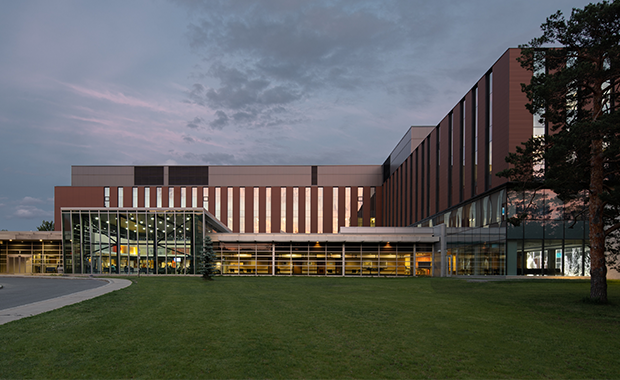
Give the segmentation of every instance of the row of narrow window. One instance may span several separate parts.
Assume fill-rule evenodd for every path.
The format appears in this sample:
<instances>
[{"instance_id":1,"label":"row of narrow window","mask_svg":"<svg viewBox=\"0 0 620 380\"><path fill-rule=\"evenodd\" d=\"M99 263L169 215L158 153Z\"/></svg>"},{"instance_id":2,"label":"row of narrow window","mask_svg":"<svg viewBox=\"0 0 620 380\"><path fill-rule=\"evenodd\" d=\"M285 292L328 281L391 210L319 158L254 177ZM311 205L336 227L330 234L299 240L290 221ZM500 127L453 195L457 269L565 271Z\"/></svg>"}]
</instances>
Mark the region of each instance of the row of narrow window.
<instances>
[{"instance_id":1,"label":"row of narrow window","mask_svg":"<svg viewBox=\"0 0 620 380\"><path fill-rule=\"evenodd\" d=\"M302 188L294 187L292 193L292 203L293 233L310 233L312 212L311 201L311 187ZM226 220L221 219L222 214L221 210L222 204L221 187L215 187L215 210L209 210L209 204L208 187L203 187L202 192L202 207L208 211L214 213L215 218L219 220L232 230L234 213L233 206L233 187L224 188L227 193ZM246 194L253 197L253 208L252 213L253 231L245 231L245 223L241 222L239 228L240 233L250 232L259 233L259 187L251 188L239 187L239 221L246 221ZM338 217L339 213L338 187L332 187L332 231L324 231L324 187L317 187L317 233L331 232L337 233L340 226ZM364 203L363 188L357 187L357 210L351 210L352 187L345 187L344 212L345 217L344 227L363 226L363 209ZM287 188L280 188L280 232L287 232ZM175 187L168 187L168 206L163 206L163 190L160 186L155 188L156 208L169 207L175 207L174 195ZM265 203L266 209L265 223L267 231L272 231L272 188L267 186ZM376 187L370 187L370 226L375 228L376 222L375 211ZM191 187L191 208L199 208L199 191L198 187ZM187 207L188 192L186 187L181 187L180 208ZM149 209L151 202L151 187L144 187L144 206ZM305 207L305 228L303 232L299 230L300 207ZM138 187L132 187L132 207L138 208ZM110 187L104 187L104 207L110 207ZM124 205L124 187L118 187L118 205ZM305 192L305 204L300 204L300 191Z\"/></svg>"}]
</instances>

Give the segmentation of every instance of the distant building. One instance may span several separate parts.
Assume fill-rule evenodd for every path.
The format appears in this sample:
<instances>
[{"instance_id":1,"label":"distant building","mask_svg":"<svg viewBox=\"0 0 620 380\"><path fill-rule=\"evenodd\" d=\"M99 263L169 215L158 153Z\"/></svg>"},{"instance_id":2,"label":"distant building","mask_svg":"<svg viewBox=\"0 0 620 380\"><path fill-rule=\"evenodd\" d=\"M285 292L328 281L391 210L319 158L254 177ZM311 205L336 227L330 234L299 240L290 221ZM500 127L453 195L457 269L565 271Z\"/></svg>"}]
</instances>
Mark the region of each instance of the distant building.
<instances>
[{"instance_id":1,"label":"distant building","mask_svg":"<svg viewBox=\"0 0 620 380\"><path fill-rule=\"evenodd\" d=\"M218 267L224 275L320 275L349 276L380 275L401 276L424 275L444 276L467 275L590 275L587 220L573 218L550 192L543 192L534 199L538 212L534 218L515 228L506 221L521 209L530 196L516 191L495 174L507 167L504 157L534 134L544 134L547 130L524 108L527 100L519 84L529 82L531 74L518 65L519 49L508 49L437 126L411 127L382 165L246 166L73 166L71 185L55 187L55 227L62 232L61 260L67 273L111 273L194 274L204 235L211 234L220 260Z\"/></svg>"}]
</instances>

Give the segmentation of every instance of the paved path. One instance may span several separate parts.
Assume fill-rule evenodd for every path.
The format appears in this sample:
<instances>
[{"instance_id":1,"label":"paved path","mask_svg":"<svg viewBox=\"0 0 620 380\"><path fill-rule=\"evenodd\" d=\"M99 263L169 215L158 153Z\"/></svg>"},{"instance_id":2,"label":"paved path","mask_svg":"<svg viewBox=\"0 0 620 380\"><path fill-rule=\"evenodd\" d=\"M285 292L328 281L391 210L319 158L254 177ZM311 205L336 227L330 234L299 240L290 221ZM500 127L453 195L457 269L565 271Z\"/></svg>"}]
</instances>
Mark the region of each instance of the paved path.
<instances>
[{"instance_id":1,"label":"paved path","mask_svg":"<svg viewBox=\"0 0 620 380\"><path fill-rule=\"evenodd\" d=\"M26 277L0 276L0 321L0 325L26 317L35 315L93 298L129 286L131 281L123 279L102 278L94 279L58 277Z\"/></svg>"}]
</instances>

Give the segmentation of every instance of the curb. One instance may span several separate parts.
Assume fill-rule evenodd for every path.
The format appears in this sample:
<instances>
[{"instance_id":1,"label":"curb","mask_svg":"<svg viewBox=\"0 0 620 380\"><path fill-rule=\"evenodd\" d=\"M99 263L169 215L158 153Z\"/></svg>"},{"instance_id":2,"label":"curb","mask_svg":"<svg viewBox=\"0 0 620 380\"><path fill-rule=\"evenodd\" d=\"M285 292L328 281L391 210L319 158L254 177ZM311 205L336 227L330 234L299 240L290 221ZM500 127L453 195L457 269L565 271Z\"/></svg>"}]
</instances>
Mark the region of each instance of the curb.
<instances>
[{"instance_id":1,"label":"curb","mask_svg":"<svg viewBox=\"0 0 620 380\"><path fill-rule=\"evenodd\" d=\"M7 309L0 310L0 325L23 318L33 316L87 300L127 287L132 284L132 281L121 279L100 278L99 280L108 282L108 284L99 287L78 292L42 301L36 302Z\"/></svg>"}]
</instances>

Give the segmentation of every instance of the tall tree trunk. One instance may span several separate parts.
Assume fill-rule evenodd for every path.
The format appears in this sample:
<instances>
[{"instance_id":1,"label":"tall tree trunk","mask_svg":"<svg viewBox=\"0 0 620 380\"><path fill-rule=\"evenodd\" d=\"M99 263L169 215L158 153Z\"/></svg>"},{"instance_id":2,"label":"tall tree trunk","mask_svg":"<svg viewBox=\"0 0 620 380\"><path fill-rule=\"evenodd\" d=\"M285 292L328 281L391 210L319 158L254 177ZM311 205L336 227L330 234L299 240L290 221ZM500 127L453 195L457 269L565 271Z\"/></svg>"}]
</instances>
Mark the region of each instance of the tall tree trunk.
<instances>
[{"instance_id":1,"label":"tall tree trunk","mask_svg":"<svg viewBox=\"0 0 620 380\"><path fill-rule=\"evenodd\" d=\"M604 175L603 160L603 144L601 139L592 141L590 162L591 168L590 188L589 211L589 233L591 265L591 286L590 299L602 302L607 302L607 294L605 248L605 240L603 214L604 204L600 196L603 191L603 179Z\"/></svg>"}]
</instances>

